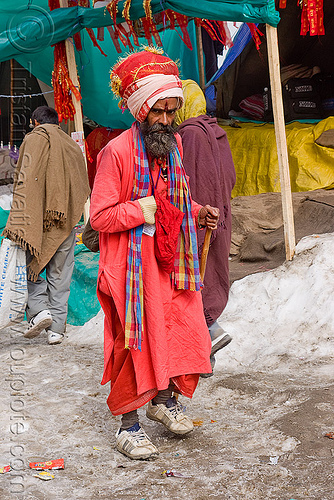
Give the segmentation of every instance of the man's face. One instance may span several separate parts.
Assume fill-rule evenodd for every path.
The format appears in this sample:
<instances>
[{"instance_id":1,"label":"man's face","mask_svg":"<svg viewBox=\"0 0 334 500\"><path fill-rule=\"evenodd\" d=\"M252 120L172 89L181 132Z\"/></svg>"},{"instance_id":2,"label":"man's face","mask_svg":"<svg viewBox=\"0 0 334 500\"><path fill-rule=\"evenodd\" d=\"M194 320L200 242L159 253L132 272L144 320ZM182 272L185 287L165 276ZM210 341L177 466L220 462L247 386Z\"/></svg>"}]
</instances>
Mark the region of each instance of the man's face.
<instances>
[{"instance_id":1,"label":"man's face","mask_svg":"<svg viewBox=\"0 0 334 500\"><path fill-rule=\"evenodd\" d=\"M139 125L143 134L145 147L150 156L154 158L160 158L165 157L176 148L177 144L175 136L175 129L173 128L173 124L176 111L178 108L178 99L176 98L160 99L153 105L145 121Z\"/></svg>"},{"instance_id":2,"label":"man's face","mask_svg":"<svg viewBox=\"0 0 334 500\"><path fill-rule=\"evenodd\" d=\"M152 107L147 117L147 122L150 127L156 123L167 125L171 126L174 120L176 112L178 108L178 98L168 98L166 99L162 99L157 101Z\"/></svg>"}]
</instances>

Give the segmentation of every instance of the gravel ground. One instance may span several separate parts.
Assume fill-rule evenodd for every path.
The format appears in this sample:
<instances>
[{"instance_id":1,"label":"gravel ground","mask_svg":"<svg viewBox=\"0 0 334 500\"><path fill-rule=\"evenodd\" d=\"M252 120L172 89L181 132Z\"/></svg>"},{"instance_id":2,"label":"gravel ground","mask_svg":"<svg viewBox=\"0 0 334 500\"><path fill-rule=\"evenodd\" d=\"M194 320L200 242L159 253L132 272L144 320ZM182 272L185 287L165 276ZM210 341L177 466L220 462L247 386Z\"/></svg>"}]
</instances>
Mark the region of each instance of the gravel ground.
<instances>
[{"instance_id":1,"label":"gravel ground","mask_svg":"<svg viewBox=\"0 0 334 500\"><path fill-rule=\"evenodd\" d=\"M99 385L103 364L101 330L102 321L100 315L90 323L90 328L71 328L63 345L48 346L44 335L28 342L8 330L3 332L0 355L2 376L1 387L2 412L1 421L1 467L10 463L17 469L0 476L0 499L66 500L95 499L138 500L182 499L197 500L219 499L282 500L297 499L330 500L334 498L331 478L334 470L334 441L323 436L334 429L333 415L334 407L333 359L323 358L312 363L282 355L280 370L241 369L230 371L223 368L225 354L233 355L233 342L219 353L215 375L208 379L202 379L192 401L181 400L187 407L187 412L198 424L192 434L183 438L173 436L159 424L149 421L141 409L141 423L161 453L156 461L133 461L116 452L114 436L120 421L111 415L105 403L109 387ZM55 471L53 481L41 481L28 466L29 461L65 458L65 469ZM185 477L166 477L162 474L168 468L180 473ZM85 335L85 331L95 331L94 336Z\"/></svg>"}]
</instances>

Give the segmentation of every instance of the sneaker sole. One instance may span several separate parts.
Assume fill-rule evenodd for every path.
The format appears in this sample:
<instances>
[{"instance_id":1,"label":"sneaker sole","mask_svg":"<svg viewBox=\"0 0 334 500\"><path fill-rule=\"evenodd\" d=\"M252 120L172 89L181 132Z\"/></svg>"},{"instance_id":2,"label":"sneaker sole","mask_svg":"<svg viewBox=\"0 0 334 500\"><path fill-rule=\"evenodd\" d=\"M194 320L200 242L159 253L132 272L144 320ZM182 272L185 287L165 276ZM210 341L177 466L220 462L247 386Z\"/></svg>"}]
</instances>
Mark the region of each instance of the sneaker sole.
<instances>
[{"instance_id":1,"label":"sneaker sole","mask_svg":"<svg viewBox=\"0 0 334 500\"><path fill-rule=\"evenodd\" d=\"M150 413L146 413L146 417L151 420L154 421L161 423L163 424L165 428L174 434L179 435L183 435L188 434L194 430L194 428L193 428L189 430L184 430L176 431L178 430L173 430L169 427L162 421L154 416L149 414Z\"/></svg>"},{"instance_id":2,"label":"sneaker sole","mask_svg":"<svg viewBox=\"0 0 334 500\"><path fill-rule=\"evenodd\" d=\"M158 458L159 453L153 453L141 456L132 456L132 455L121 448L117 446L117 450L124 455L133 460L154 460L157 458Z\"/></svg>"},{"instance_id":3,"label":"sneaker sole","mask_svg":"<svg viewBox=\"0 0 334 500\"><path fill-rule=\"evenodd\" d=\"M52 318L45 318L26 332L23 336L26 338L31 339L36 337L46 328L52 325Z\"/></svg>"},{"instance_id":4,"label":"sneaker sole","mask_svg":"<svg viewBox=\"0 0 334 500\"><path fill-rule=\"evenodd\" d=\"M49 339L48 344L50 345L54 345L62 343L64 339L64 334L60 339L52 341L52 340L50 341Z\"/></svg>"},{"instance_id":5,"label":"sneaker sole","mask_svg":"<svg viewBox=\"0 0 334 500\"><path fill-rule=\"evenodd\" d=\"M232 341L232 337L230 335L226 334L223 338L214 345L212 347L211 352L211 356L212 356L219 350L226 346Z\"/></svg>"}]
</instances>

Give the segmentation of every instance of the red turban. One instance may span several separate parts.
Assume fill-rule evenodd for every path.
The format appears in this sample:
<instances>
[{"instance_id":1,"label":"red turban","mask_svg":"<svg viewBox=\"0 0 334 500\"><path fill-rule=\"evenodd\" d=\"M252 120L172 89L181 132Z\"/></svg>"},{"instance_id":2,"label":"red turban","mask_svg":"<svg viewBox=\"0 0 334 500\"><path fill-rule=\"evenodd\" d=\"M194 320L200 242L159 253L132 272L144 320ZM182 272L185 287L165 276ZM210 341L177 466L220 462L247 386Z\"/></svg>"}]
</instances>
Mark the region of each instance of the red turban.
<instances>
[{"instance_id":1,"label":"red turban","mask_svg":"<svg viewBox=\"0 0 334 500\"><path fill-rule=\"evenodd\" d=\"M162 55L159 49L147 47L145 50L135 53L120 61L114 66L111 72L111 85L114 93L122 99L121 104L121 108L128 108L133 115L138 121L143 122L146 118L151 108L157 100L175 97L179 99L179 108L183 103L182 83L179 77L179 72L176 63L169 58Z\"/></svg>"}]
</instances>

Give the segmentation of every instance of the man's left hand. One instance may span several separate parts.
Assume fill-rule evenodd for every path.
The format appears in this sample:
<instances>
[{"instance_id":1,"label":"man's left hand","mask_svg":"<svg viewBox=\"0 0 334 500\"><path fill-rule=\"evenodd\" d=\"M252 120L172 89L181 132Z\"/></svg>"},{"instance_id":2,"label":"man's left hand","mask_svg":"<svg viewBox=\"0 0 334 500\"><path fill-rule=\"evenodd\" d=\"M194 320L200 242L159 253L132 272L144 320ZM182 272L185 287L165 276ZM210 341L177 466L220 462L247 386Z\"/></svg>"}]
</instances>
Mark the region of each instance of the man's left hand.
<instances>
[{"instance_id":1,"label":"man's left hand","mask_svg":"<svg viewBox=\"0 0 334 500\"><path fill-rule=\"evenodd\" d=\"M200 226L205 226L210 229L213 230L217 229L217 225L219 220L220 213L218 208L214 207L211 207L210 205L206 205L200 209L199 214L198 220Z\"/></svg>"}]
</instances>

